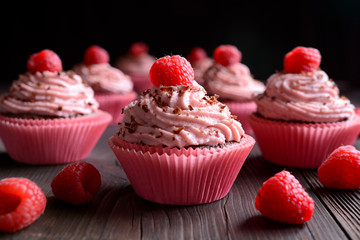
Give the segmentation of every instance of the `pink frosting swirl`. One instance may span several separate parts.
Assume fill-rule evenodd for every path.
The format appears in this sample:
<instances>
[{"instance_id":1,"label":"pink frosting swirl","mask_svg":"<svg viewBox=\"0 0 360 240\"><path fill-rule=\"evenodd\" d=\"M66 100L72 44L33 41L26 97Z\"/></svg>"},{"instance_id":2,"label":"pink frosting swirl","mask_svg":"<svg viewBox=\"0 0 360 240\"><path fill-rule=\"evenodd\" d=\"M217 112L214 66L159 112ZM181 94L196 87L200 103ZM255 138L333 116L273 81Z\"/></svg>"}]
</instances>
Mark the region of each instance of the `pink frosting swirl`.
<instances>
[{"instance_id":1,"label":"pink frosting swirl","mask_svg":"<svg viewBox=\"0 0 360 240\"><path fill-rule=\"evenodd\" d=\"M137 99L124 108L124 119L119 125L119 136L126 141L133 143L140 143L155 146L179 147L204 145L215 146L233 141L238 142L245 135L240 123L241 122L235 121L227 106L217 101L215 96L210 97L206 95L205 89L195 82L193 86L154 87L139 95Z\"/></svg>"},{"instance_id":2,"label":"pink frosting swirl","mask_svg":"<svg viewBox=\"0 0 360 240\"><path fill-rule=\"evenodd\" d=\"M65 72L53 72L45 71L41 73L39 72L32 74L28 72L24 75L20 75L19 80L13 82L9 92L1 96L0 101L0 112L4 113L21 114L32 114L59 117L68 117L89 114L97 111L98 107L98 104L94 98L94 92L89 86L84 85L80 76L71 71Z\"/></svg>"},{"instance_id":3,"label":"pink frosting swirl","mask_svg":"<svg viewBox=\"0 0 360 240\"><path fill-rule=\"evenodd\" d=\"M215 64L206 71L203 76L205 89L207 90L209 94L215 94L219 95L221 99L224 99L238 101L247 101L252 100L254 96L263 92L265 88L264 84L258 80L254 80L250 73L249 69L245 64L237 63L226 67L219 64Z\"/></svg>"},{"instance_id":4,"label":"pink frosting swirl","mask_svg":"<svg viewBox=\"0 0 360 240\"><path fill-rule=\"evenodd\" d=\"M274 74L267 80L266 91L256 99L258 113L267 118L291 121L318 122L334 122L351 118L354 114L354 107L346 97L339 97L339 90L334 82L328 78L328 76L324 71L318 70L313 73L303 74L288 74L278 73Z\"/></svg>"},{"instance_id":5,"label":"pink frosting swirl","mask_svg":"<svg viewBox=\"0 0 360 240\"><path fill-rule=\"evenodd\" d=\"M129 76L125 75L122 71L113 67L107 63L103 63L99 64L95 64L89 65L79 64L74 66L73 70L82 77L83 81L92 87L95 92L120 93L127 93L132 92L133 88L133 83Z\"/></svg>"},{"instance_id":6,"label":"pink frosting swirl","mask_svg":"<svg viewBox=\"0 0 360 240\"><path fill-rule=\"evenodd\" d=\"M195 79L199 84L203 84L204 80L203 79L203 75L208 68L213 65L213 60L210 58L206 58L191 62L191 64L194 70Z\"/></svg>"},{"instance_id":7,"label":"pink frosting swirl","mask_svg":"<svg viewBox=\"0 0 360 240\"><path fill-rule=\"evenodd\" d=\"M156 60L156 58L146 53L143 53L143 54L136 56L129 54L123 56L119 58L116 62L115 66L127 74L134 75L144 75L148 76L149 75L149 71L152 65Z\"/></svg>"}]
</instances>

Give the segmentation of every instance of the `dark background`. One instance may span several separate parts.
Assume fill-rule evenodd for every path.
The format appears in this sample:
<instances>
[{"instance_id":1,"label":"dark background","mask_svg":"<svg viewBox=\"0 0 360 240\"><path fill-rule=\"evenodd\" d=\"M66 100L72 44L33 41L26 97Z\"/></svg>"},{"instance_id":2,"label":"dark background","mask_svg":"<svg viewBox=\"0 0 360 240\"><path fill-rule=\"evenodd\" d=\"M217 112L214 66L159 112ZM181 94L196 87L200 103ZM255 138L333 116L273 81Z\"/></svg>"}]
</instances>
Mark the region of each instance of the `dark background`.
<instances>
[{"instance_id":1,"label":"dark background","mask_svg":"<svg viewBox=\"0 0 360 240\"><path fill-rule=\"evenodd\" d=\"M186 56L193 46L203 46L210 56L215 47L221 44L234 44L242 51L244 64L248 65L255 78L265 81L274 71L282 69L282 62L284 54L299 45L318 48L322 55L321 67L336 81L344 81L350 85L360 86L360 1L337 1L333 0L307 1L208 1L204 2L186 1L169 1L161 4L154 1L141 2L137 1L117 1L23 1L6 1L6 5L1 7L1 40L0 62L3 84L9 84L26 70L26 61L31 54L46 48L54 50L61 57L65 71L81 60L84 51L89 45L96 44L108 49L112 61L126 52L131 43L135 41L146 41L149 45L151 54L159 57L169 54L179 54Z\"/></svg>"}]
</instances>

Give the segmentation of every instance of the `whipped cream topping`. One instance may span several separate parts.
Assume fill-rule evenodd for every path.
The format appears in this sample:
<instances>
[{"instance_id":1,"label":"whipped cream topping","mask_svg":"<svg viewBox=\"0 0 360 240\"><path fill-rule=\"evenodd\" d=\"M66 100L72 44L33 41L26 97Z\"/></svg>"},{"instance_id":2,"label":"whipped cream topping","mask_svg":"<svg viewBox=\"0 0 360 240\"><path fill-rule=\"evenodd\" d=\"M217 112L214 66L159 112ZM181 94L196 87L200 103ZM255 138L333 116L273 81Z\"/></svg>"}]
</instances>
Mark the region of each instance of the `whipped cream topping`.
<instances>
[{"instance_id":1,"label":"whipped cream topping","mask_svg":"<svg viewBox=\"0 0 360 240\"><path fill-rule=\"evenodd\" d=\"M335 83L334 83L323 70L318 70L313 73L291 74L278 73L274 74L267 80L266 91L256 99L258 113L267 118L293 121L316 122L335 122L351 118L354 114L354 107L346 97L339 97L339 90Z\"/></svg>"},{"instance_id":2,"label":"whipped cream topping","mask_svg":"<svg viewBox=\"0 0 360 240\"><path fill-rule=\"evenodd\" d=\"M203 85L209 94L218 94L221 99L231 100L238 101L247 101L252 100L254 96L263 92L265 88L264 84L260 81L254 80L250 73L249 69L245 64L237 63L226 67L219 64L215 64L208 69L203 75L204 83Z\"/></svg>"},{"instance_id":3,"label":"whipped cream topping","mask_svg":"<svg viewBox=\"0 0 360 240\"><path fill-rule=\"evenodd\" d=\"M127 74L136 75L144 75L148 76L149 75L149 71L152 65L156 60L156 58L146 53L143 53L143 54L136 56L129 54L123 56L118 59L115 65L118 68Z\"/></svg>"},{"instance_id":4,"label":"whipped cream topping","mask_svg":"<svg viewBox=\"0 0 360 240\"><path fill-rule=\"evenodd\" d=\"M65 72L53 72L45 71L43 72L36 72L34 75L28 72L24 75L20 75L19 80L13 82L9 92L0 97L0 112L4 113L23 114L23 113L41 115L59 117L68 117L89 114L97 111L98 107L98 104L94 98L94 92L89 86L84 85L80 76L71 71Z\"/></svg>"},{"instance_id":5,"label":"whipped cream topping","mask_svg":"<svg viewBox=\"0 0 360 240\"><path fill-rule=\"evenodd\" d=\"M82 77L83 81L92 87L95 92L121 93L130 93L133 89L133 83L129 76L125 75L122 71L113 67L107 63L102 63L100 64L95 64L89 65L79 64L74 66L73 70Z\"/></svg>"},{"instance_id":6,"label":"whipped cream topping","mask_svg":"<svg viewBox=\"0 0 360 240\"><path fill-rule=\"evenodd\" d=\"M134 101L124 108L124 119L119 125L119 137L128 142L145 144L155 146L181 147L202 145L215 146L229 142L239 142L244 133L240 123L234 119L227 106L217 101L216 96L207 97L205 89L194 81L193 86L166 86L154 87L144 92Z\"/></svg>"}]
</instances>

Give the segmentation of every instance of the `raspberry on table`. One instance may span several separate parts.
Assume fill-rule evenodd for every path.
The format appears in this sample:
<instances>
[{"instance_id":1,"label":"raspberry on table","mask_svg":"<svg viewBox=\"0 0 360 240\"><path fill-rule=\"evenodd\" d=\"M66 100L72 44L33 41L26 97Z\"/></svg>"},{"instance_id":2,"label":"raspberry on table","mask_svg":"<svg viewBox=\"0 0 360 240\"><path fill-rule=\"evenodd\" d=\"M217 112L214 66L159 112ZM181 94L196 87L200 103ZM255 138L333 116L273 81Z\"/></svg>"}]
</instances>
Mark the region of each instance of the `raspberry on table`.
<instances>
[{"instance_id":1,"label":"raspberry on table","mask_svg":"<svg viewBox=\"0 0 360 240\"><path fill-rule=\"evenodd\" d=\"M0 181L0 230L6 232L14 232L18 230L22 229L28 226L38 219L44 211L46 206L46 198L43 192L36 183L26 178L5 178Z\"/></svg>"},{"instance_id":2,"label":"raspberry on table","mask_svg":"<svg viewBox=\"0 0 360 240\"><path fill-rule=\"evenodd\" d=\"M149 73L152 83L156 86L164 85L165 86L174 86L187 85L191 86L194 79L194 71L191 65L185 58L178 55L172 56L166 56L158 59L152 66Z\"/></svg>"},{"instance_id":3,"label":"raspberry on table","mask_svg":"<svg viewBox=\"0 0 360 240\"><path fill-rule=\"evenodd\" d=\"M310 196L305 191L297 179L287 171L283 170L264 182L262 186L259 190L255 200L255 206L261 213L263 215L273 220L283 222L300 224L310 220L314 210L314 203Z\"/></svg>"},{"instance_id":4,"label":"raspberry on table","mask_svg":"<svg viewBox=\"0 0 360 240\"><path fill-rule=\"evenodd\" d=\"M213 54L213 58L215 62L224 66L227 66L232 65L241 61L242 54L241 53L236 46L232 45L220 45L215 49Z\"/></svg>"},{"instance_id":5,"label":"raspberry on table","mask_svg":"<svg viewBox=\"0 0 360 240\"><path fill-rule=\"evenodd\" d=\"M75 205L86 203L91 201L98 190L101 184L101 177L99 171L91 164L83 161L79 161L68 165L61 171L56 175L51 184L51 186L54 196L59 199L71 204L77 204Z\"/></svg>"},{"instance_id":6,"label":"raspberry on table","mask_svg":"<svg viewBox=\"0 0 360 240\"><path fill-rule=\"evenodd\" d=\"M321 60L321 55L318 49L302 47L301 46L295 48L291 51L289 52L285 55L283 63L284 67L284 71L287 73L313 72L319 68Z\"/></svg>"},{"instance_id":7,"label":"raspberry on table","mask_svg":"<svg viewBox=\"0 0 360 240\"><path fill-rule=\"evenodd\" d=\"M329 188L344 189L356 189L360 187L360 152L354 146L350 145L341 146L334 150L329 156L321 165L318 170L318 176L319 180L324 186Z\"/></svg>"},{"instance_id":8,"label":"raspberry on table","mask_svg":"<svg viewBox=\"0 0 360 240\"><path fill-rule=\"evenodd\" d=\"M144 42L135 42L130 46L129 53L134 56L139 56L145 53L148 53L149 49L148 45Z\"/></svg>"},{"instance_id":9,"label":"raspberry on table","mask_svg":"<svg viewBox=\"0 0 360 240\"><path fill-rule=\"evenodd\" d=\"M57 54L51 50L46 49L36 53L32 54L29 58L27 62L27 67L28 71L32 73L48 71L53 72L58 72L62 71L62 64L61 60Z\"/></svg>"},{"instance_id":10,"label":"raspberry on table","mask_svg":"<svg viewBox=\"0 0 360 240\"><path fill-rule=\"evenodd\" d=\"M190 63L194 63L194 62L202 60L208 57L208 56L205 50L201 47L193 47L187 57Z\"/></svg>"},{"instance_id":11,"label":"raspberry on table","mask_svg":"<svg viewBox=\"0 0 360 240\"><path fill-rule=\"evenodd\" d=\"M99 64L102 63L109 63L110 59L108 52L103 48L99 46L95 45L93 45L88 48L87 49L85 52L83 61L85 65Z\"/></svg>"}]
</instances>

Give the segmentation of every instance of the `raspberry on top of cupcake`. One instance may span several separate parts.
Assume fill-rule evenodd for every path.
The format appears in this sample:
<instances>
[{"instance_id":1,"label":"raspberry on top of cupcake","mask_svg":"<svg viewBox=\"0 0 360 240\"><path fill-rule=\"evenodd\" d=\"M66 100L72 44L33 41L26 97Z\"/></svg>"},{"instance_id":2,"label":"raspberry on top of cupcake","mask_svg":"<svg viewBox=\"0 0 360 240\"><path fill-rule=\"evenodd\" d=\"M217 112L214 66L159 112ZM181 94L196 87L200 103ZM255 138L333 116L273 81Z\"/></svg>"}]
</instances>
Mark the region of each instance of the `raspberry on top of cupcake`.
<instances>
[{"instance_id":1,"label":"raspberry on top of cupcake","mask_svg":"<svg viewBox=\"0 0 360 240\"><path fill-rule=\"evenodd\" d=\"M136 42L132 43L127 54L123 56L119 57L115 65L118 68L127 74L134 75L143 75L148 76L150 68L155 61L155 57L151 56L149 53L149 49L148 45L144 42L138 41L140 42Z\"/></svg>"},{"instance_id":2,"label":"raspberry on top of cupcake","mask_svg":"<svg viewBox=\"0 0 360 240\"><path fill-rule=\"evenodd\" d=\"M129 77L120 70L111 66L109 62L110 57L107 51L99 46L95 45L91 45L85 52L83 60L83 63L74 66L73 70L83 78L84 82L88 84L92 87L95 92L112 93L128 93L133 91L133 83Z\"/></svg>"},{"instance_id":3,"label":"raspberry on top of cupcake","mask_svg":"<svg viewBox=\"0 0 360 240\"><path fill-rule=\"evenodd\" d=\"M18 80L13 82L9 92L1 96L0 101L0 112L5 115L14 116L18 116L27 118L41 118L76 117L74 116L90 114L97 111L99 105L94 98L94 91L88 86L83 84L81 77L70 71L64 72L62 68L62 64L61 60L57 54L50 50L46 49L30 56L27 62L28 72L20 76Z\"/></svg>"},{"instance_id":4,"label":"raspberry on top of cupcake","mask_svg":"<svg viewBox=\"0 0 360 240\"><path fill-rule=\"evenodd\" d=\"M205 50L201 47L193 47L187 57L187 58L191 64L194 70L195 79L199 84L203 84L204 80L203 79L203 75L206 70L213 64L213 59L209 58Z\"/></svg>"},{"instance_id":5,"label":"raspberry on top of cupcake","mask_svg":"<svg viewBox=\"0 0 360 240\"><path fill-rule=\"evenodd\" d=\"M354 115L354 107L346 97L339 97L339 90L335 83L330 79L326 73L319 68L321 60L320 52L316 48L297 47L285 55L284 62L284 71L273 74L267 81L266 91L256 99L257 105L257 112L262 116L266 118L289 121L314 122L336 122L352 118Z\"/></svg>"},{"instance_id":6,"label":"raspberry on top of cupcake","mask_svg":"<svg viewBox=\"0 0 360 240\"><path fill-rule=\"evenodd\" d=\"M194 146L220 146L230 142L240 142L241 138L244 137L244 132L239 122L234 119L227 106L217 101L217 96L207 96L205 89L194 81L194 72L189 62L184 58L178 55L166 56L157 60L152 66L149 74L154 87L140 94L137 99L124 108L124 119L119 125L119 137L128 142L145 144L155 146L181 147Z\"/></svg>"},{"instance_id":7,"label":"raspberry on top of cupcake","mask_svg":"<svg viewBox=\"0 0 360 240\"><path fill-rule=\"evenodd\" d=\"M243 101L251 101L255 95L263 92L265 88L263 83L253 78L248 67L240 62L242 57L241 53L235 45L220 45L215 49L213 54L214 64L206 70L203 76L205 89L207 90L209 94L218 94L222 100Z\"/></svg>"}]
</instances>

